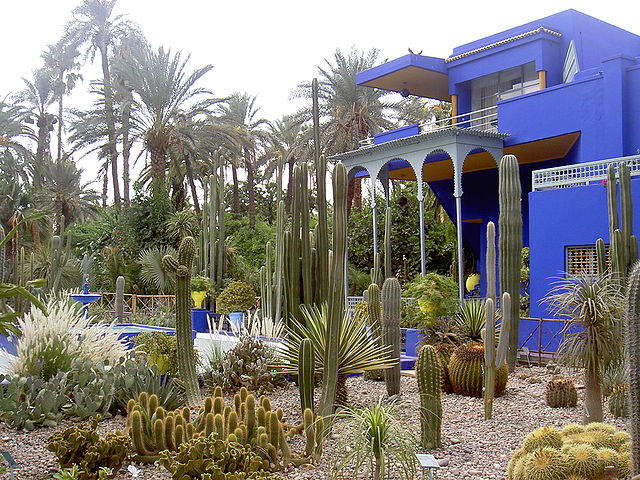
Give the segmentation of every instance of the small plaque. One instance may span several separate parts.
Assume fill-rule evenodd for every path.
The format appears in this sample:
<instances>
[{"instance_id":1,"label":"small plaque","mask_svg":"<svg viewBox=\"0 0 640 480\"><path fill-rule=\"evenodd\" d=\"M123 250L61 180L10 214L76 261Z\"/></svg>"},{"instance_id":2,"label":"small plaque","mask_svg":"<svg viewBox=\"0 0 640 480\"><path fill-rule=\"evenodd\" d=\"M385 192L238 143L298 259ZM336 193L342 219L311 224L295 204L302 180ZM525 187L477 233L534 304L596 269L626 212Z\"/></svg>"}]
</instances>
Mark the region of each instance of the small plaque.
<instances>
[{"instance_id":1,"label":"small plaque","mask_svg":"<svg viewBox=\"0 0 640 480\"><path fill-rule=\"evenodd\" d=\"M433 455L427 454L415 454L420 464L420 467L424 469L428 468L431 469L439 469L440 465Z\"/></svg>"}]
</instances>

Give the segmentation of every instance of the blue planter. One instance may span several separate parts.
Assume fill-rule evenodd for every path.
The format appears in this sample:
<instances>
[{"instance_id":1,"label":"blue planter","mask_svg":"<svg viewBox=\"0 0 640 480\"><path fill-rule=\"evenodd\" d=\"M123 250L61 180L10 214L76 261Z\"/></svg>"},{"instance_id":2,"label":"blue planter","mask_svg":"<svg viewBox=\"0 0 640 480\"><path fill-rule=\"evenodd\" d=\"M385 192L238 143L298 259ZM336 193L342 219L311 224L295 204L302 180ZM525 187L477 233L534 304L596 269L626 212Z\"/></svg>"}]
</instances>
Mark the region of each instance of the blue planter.
<instances>
[{"instance_id":1,"label":"blue planter","mask_svg":"<svg viewBox=\"0 0 640 480\"><path fill-rule=\"evenodd\" d=\"M133 339L142 333L151 332L162 332L173 337L175 334L175 329L167 327L162 327L149 325L137 324L133 324L117 324L112 328L118 329L122 331L119 336L119 338L129 349L133 348ZM192 339L196 339L197 332L192 329Z\"/></svg>"},{"instance_id":2,"label":"blue planter","mask_svg":"<svg viewBox=\"0 0 640 480\"><path fill-rule=\"evenodd\" d=\"M228 315L230 323L235 331L239 331L241 329L244 315L244 312L232 312Z\"/></svg>"},{"instance_id":3,"label":"blue planter","mask_svg":"<svg viewBox=\"0 0 640 480\"><path fill-rule=\"evenodd\" d=\"M409 356L418 357L418 349L420 345L424 342L424 338L419 329L408 328L406 331L405 356Z\"/></svg>"},{"instance_id":4,"label":"blue planter","mask_svg":"<svg viewBox=\"0 0 640 480\"><path fill-rule=\"evenodd\" d=\"M191 308L191 314L193 329L197 332L209 332L208 320L207 322L209 312L207 309L197 308Z\"/></svg>"}]
</instances>

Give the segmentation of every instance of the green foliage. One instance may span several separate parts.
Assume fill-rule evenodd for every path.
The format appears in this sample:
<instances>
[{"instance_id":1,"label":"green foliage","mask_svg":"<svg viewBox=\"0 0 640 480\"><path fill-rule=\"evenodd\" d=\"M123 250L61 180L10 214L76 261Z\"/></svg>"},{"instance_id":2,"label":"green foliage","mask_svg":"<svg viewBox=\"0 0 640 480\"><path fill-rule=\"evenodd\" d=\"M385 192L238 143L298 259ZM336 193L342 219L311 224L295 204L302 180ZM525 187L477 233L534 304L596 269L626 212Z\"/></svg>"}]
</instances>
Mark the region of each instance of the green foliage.
<instances>
[{"instance_id":1,"label":"green foliage","mask_svg":"<svg viewBox=\"0 0 640 480\"><path fill-rule=\"evenodd\" d=\"M253 272L258 272L261 266L265 264L265 246L267 242L275 240L275 226L259 218L257 219L255 229L249 227L249 221L246 216L240 219L234 219L229 213L225 221L225 226L229 247L236 251L235 256L240 255L248 268Z\"/></svg>"},{"instance_id":2,"label":"green foliage","mask_svg":"<svg viewBox=\"0 0 640 480\"><path fill-rule=\"evenodd\" d=\"M79 425L73 426L61 431L54 432L47 440L47 449L55 454L61 467L66 468L77 466L79 470L78 480L94 480L98 478L100 469L108 468L117 473L122 466L130 448L129 438L119 433L108 433L102 440L96 432L97 424L96 418Z\"/></svg>"},{"instance_id":3,"label":"green foliage","mask_svg":"<svg viewBox=\"0 0 640 480\"><path fill-rule=\"evenodd\" d=\"M205 292L209 293L213 287L211 280L207 277L201 276L194 276L191 281L191 292Z\"/></svg>"},{"instance_id":4,"label":"green foliage","mask_svg":"<svg viewBox=\"0 0 640 480\"><path fill-rule=\"evenodd\" d=\"M166 294L171 293L175 289L176 281L175 274L165 269L162 263L162 258L167 255L176 256L176 250L170 246L158 246L156 247L148 248L141 251L138 257L138 262L141 267L139 274L140 283L145 286L153 289L160 294Z\"/></svg>"},{"instance_id":5,"label":"green foliage","mask_svg":"<svg viewBox=\"0 0 640 480\"><path fill-rule=\"evenodd\" d=\"M414 297L417 302L421 312L425 315L427 322L434 322L438 317L451 315L455 310L457 294L457 284L449 277L432 272L428 272L425 276L418 276L407 285L405 289L406 295Z\"/></svg>"},{"instance_id":6,"label":"green foliage","mask_svg":"<svg viewBox=\"0 0 640 480\"><path fill-rule=\"evenodd\" d=\"M227 314L233 312L242 312L254 308L256 304L256 294L252 287L245 283L240 281L233 282L220 293L216 300L216 310L221 313Z\"/></svg>"},{"instance_id":7,"label":"green foliage","mask_svg":"<svg viewBox=\"0 0 640 480\"><path fill-rule=\"evenodd\" d=\"M175 380L167 381L160 376L156 366L148 366L145 360L139 361L131 359L127 359L116 367L120 371L117 376L118 382L115 389L115 398L120 412L126 412L126 408L129 400L138 398L141 392L145 392L149 395L155 395L158 399L159 405L163 407L167 410L173 410L183 405L185 401L184 396L184 389L177 384Z\"/></svg>"},{"instance_id":8,"label":"green foliage","mask_svg":"<svg viewBox=\"0 0 640 480\"><path fill-rule=\"evenodd\" d=\"M243 387L260 394L270 392L275 388L284 386L285 382L281 375L273 366L275 360L274 349L258 338L243 334L239 339L238 343L231 349L225 352L218 372L212 371L207 381L213 386L220 385L226 390L235 391Z\"/></svg>"},{"instance_id":9,"label":"green foliage","mask_svg":"<svg viewBox=\"0 0 640 480\"><path fill-rule=\"evenodd\" d=\"M77 465L74 465L70 468L63 469L53 475L53 480L80 480L82 473L79 469ZM98 472L97 480L106 480L112 477L113 473L112 469L105 467L101 467Z\"/></svg>"},{"instance_id":10,"label":"green foliage","mask_svg":"<svg viewBox=\"0 0 640 480\"><path fill-rule=\"evenodd\" d=\"M200 233L200 225L199 220L195 212L189 209L174 212L168 215L167 219L164 224L166 229L165 236L170 244L177 247L181 239L187 236L198 237Z\"/></svg>"},{"instance_id":11,"label":"green foliage","mask_svg":"<svg viewBox=\"0 0 640 480\"><path fill-rule=\"evenodd\" d=\"M380 480L386 478L392 472L402 479L415 479L415 465L416 441L412 436L409 428L398 421L396 417L398 405L393 403L385 405L380 400L375 404L364 409L347 409L337 414L344 420L338 447L340 453L332 465L332 473L337 479L353 478L353 472L365 471L365 477Z\"/></svg>"},{"instance_id":12,"label":"green foliage","mask_svg":"<svg viewBox=\"0 0 640 480\"><path fill-rule=\"evenodd\" d=\"M402 279L412 278L420 273L419 206L415 182L408 182L392 190L390 201L393 220L391 231L392 245L392 271ZM450 271L456 248L456 240L455 227L445 215L441 215L439 207L435 206L425 212L425 235L428 240L425 245L426 263L427 270L445 275ZM349 265L355 269L368 272L373 265L372 210L369 202L364 201L361 210L351 210L348 227ZM379 245L383 244L384 228L378 228ZM379 208L378 226L382 225L383 208ZM377 197L376 202L379 207L385 204L383 197ZM403 258L406 258L406 278Z\"/></svg>"},{"instance_id":13,"label":"green foliage","mask_svg":"<svg viewBox=\"0 0 640 480\"><path fill-rule=\"evenodd\" d=\"M465 341L482 341L482 331L486 327L484 301L477 299L470 299L457 303L455 314L455 325L459 333L461 339Z\"/></svg>"},{"instance_id":14,"label":"green foliage","mask_svg":"<svg viewBox=\"0 0 640 480\"><path fill-rule=\"evenodd\" d=\"M174 375L178 373L177 350L177 344L175 336L167 334L163 332L146 332L139 335L134 338L134 345L136 348L136 355L140 355L146 358L148 367L156 366L160 375Z\"/></svg>"}]
</instances>

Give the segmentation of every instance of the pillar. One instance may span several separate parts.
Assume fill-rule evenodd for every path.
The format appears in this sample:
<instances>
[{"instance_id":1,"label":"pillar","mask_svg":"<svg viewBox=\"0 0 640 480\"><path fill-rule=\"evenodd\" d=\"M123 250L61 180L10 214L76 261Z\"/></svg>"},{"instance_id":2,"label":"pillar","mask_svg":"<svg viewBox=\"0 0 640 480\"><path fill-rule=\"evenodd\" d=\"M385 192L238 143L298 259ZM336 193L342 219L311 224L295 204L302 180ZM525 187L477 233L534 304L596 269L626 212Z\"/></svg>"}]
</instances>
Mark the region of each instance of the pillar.
<instances>
[{"instance_id":1,"label":"pillar","mask_svg":"<svg viewBox=\"0 0 640 480\"><path fill-rule=\"evenodd\" d=\"M538 73L539 89L541 90L546 88L547 86L547 71L545 70L539 70Z\"/></svg>"},{"instance_id":2,"label":"pillar","mask_svg":"<svg viewBox=\"0 0 640 480\"><path fill-rule=\"evenodd\" d=\"M458 114L458 95L456 94L452 94L451 97L451 115L452 117L456 117ZM453 118L452 118L451 122L453 126L454 125L458 123L456 118Z\"/></svg>"},{"instance_id":3,"label":"pillar","mask_svg":"<svg viewBox=\"0 0 640 480\"><path fill-rule=\"evenodd\" d=\"M370 176L371 180L371 192L372 214L372 221L373 249L374 259L378 253L377 218L377 211L375 193L375 189L376 179Z\"/></svg>"},{"instance_id":4,"label":"pillar","mask_svg":"<svg viewBox=\"0 0 640 480\"><path fill-rule=\"evenodd\" d=\"M464 283L464 261L463 254L462 231L462 224L461 201L462 191L459 195L455 195L456 213L457 244L458 269L459 296L460 300L464 299L465 286Z\"/></svg>"},{"instance_id":5,"label":"pillar","mask_svg":"<svg viewBox=\"0 0 640 480\"><path fill-rule=\"evenodd\" d=\"M419 217L420 231L419 237L420 241L421 270L421 275L424 276L426 275L426 264L425 241L425 236L424 229L425 231L424 218L424 195L423 193L418 196L419 204L419 211L420 219Z\"/></svg>"}]
</instances>

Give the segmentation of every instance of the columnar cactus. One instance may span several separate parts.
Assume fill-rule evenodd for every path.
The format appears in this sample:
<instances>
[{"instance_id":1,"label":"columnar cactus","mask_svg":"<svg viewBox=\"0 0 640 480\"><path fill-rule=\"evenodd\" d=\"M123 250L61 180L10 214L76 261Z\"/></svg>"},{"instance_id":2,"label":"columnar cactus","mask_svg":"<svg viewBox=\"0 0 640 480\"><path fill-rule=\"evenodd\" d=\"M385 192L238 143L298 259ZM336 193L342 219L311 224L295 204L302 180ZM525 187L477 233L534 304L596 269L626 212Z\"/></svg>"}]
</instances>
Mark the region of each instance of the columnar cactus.
<instances>
[{"instance_id":1,"label":"columnar cactus","mask_svg":"<svg viewBox=\"0 0 640 480\"><path fill-rule=\"evenodd\" d=\"M5 258L6 254L6 247L4 243L5 236L5 232L4 227L0 224L0 283L4 283L6 276L5 272L6 272Z\"/></svg>"},{"instance_id":2,"label":"columnar cactus","mask_svg":"<svg viewBox=\"0 0 640 480\"><path fill-rule=\"evenodd\" d=\"M628 287L628 310L625 317L626 332L625 332L627 359L629 370L629 404L631 447L634 475L640 474L640 262L637 262L630 273Z\"/></svg>"},{"instance_id":3,"label":"columnar cactus","mask_svg":"<svg viewBox=\"0 0 640 480\"><path fill-rule=\"evenodd\" d=\"M175 273L176 277L176 333L178 364L179 374L185 385L186 400L188 405L196 405L200 403L201 398L196 371L192 340L191 299L191 273L196 250L196 244L193 237L186 237L181 241L176 258L170 255L165 255L162 260L165 269Z\"/></svg>"},{"instance_id":4,"label":"columnar cactus","mask_svg":"<svg viewBox=\"0 0 640 480\"><path fill-rule=\"evenodd\" d=\"M492 418L492 411L494 396L494 391L496 380L496 373L504 364L506 357L508 345L509 324L503 320L500 330L498 344L496 347L495 305L492 298L487 298L485 305L485 325L486 323L484 338L484 386L483 390L484 406L484 415L486 420ZM506 291L502 296L502 305L503 319L509 317L511 306L511 300L509 295Z\"/></svg>"},{"instance_id":5,"label":"columnar cactus","mask_svg":"<svg viewBox=\"0 0 640 480\"><path fill-rule=\"evenodd\" d=\"M426 345L420 350L416 365L416 375L420 397L421 407L421 440L422 446L426 449L440 448L441 443L441 429L442 415L441 392L440 380L441 376L439 362L434 347L430 345Z\"/></svg>"},{"instance_id":6,"label":"columnar cactus","mask_svg":"<svg viewBox=\"0 0 640 480\"><path fill-rule=\"evenodd\" d=\"M385 280L382 290L382 336L383 344L391 347L391 353L390 357L399 361L395 366L385 370L385 379L388 396L398 395L400 392L400 347L401 294L401 288L398 279L394 277L390 277Z\"/></svg>"},{"instance_id":7,"label":"columnar cactus","mask_svg":"<svg viewBox=\"0 0 640 480\"><path fill-rule=\"evenodd\" d=\"M380 291L379 286L373 282L366 291L368 299L368 318L373 337L382 340L381 314ZM364 378L367 380L384 380L384 370L372 370L364 372Z\"/></svg>"},{"instance_id":8,"label":"columnar cactus","mask_svg":"<svg viewBox=\"0 0 640 480\"><path fill-rule=\"evenodd\" d=\"M225 225L224 218L225 214L224 191L224 166L221 165L213 170L203 183L205 188L204 193L205 197L202 209L202 216L201 225L202 229L199 262L199 270L205 275L209 277L212 283L222 288L222 282L225 277L226 258Z\"/></svg>"},{"instance_id":9,"label":"columnar cactus","mask_svg":"<svg viewBox=\"0 0 640 480\"><path fill-rule=\"evenodd\" d=\"M371 283L378 285L382 284L384 280L380 264L381 257L379 252L374 255L374 265L371 269L370 275L371 279Z\"/></svg>"},{"instance_id":10,"label":"columnar cactus","mask_svg":"<svg viewBox=\"0 0 640 480\"><path fill-rule=\"evenodd\" d=\"M299 349L298 374L298 382L301 407L303 413L307 408L314 412L314 397L315 375L315 350L311 339L306 338L301 341Z\"/></svg>"},{"instance_id":11,"label":"columnar cactus","mask_svg":"<svg viewBox=\"0 0 640 480\"><path fill-rule=\"evenodd\" d=\"M118 323L124 323L124 296L125 278L122 276L118 276L116 280L115 308L116 318Z\"/></svg>"},{"instance_id":12,"label":"columnar cactus","mask_svg":"<svg viewBox=\"0 0 640 480\"><path fill-rule=\"evenodd\" d=\"M628 398L628 384L620 384L613 387L609 399L609 409L611 414L616 418L623 417L628 417L629 413Z\"/></svg>"},{"instance_id":13,"label":"columnar cactus","mask_svg":"<svg viewBox=\"0 0 640 480\"><path fill-rule=\"evenodd\" d=\"M496 238L495 225L493 222L488 222L486 229L486 286L486 298L492 299L495 304L496 298L496 259L495 236Z\"/></svg>"},{"instance_id":14,"label":"columnar cactus","mask_svg":"<svg viewBox=\"0 0 640 480\"><path fill-rule=\"evenodd\" d=\"M577 403L577 391L572 381L569 379L562 377L557 377L548 382L546 389L545 399L548 406L552 408L575 407Z\"/></svg>"},{"instance_id":15,"label":"columnar cactus","mask_svg":"<svg viewBox=\"0 0 640 480\"><path fill-rule=\"evenodd\" d=\"M521 186L517 158L513 155L504 155L501 160L499 168L499 249L500 255L499 262L501 292L506 292L510 294L513 307L508 318L503 315L503 322L509 323L509 348L507 359L509 371L515 370L518 347L520 312L519 313L521 257L522 253L522 224L521 201Z\"/></svg>"},{"instance_id":16,"label":"columnar cactus","mask_svg":"<svg viewBox=\"0 0 640 480\"><path fill-rule=\"evenodd\" d=\"M337 163L333 172L333 195L334 201L333 224L333 249L331 265L331 274L329 278L329 313L326 346L324 354L323 391L320 406L320 413L324 418L333 413L335 403L338 374L339 349L341 324L344 313L345 297L344 277L346 257L346 236L347 220L346 216L347 206L346 202L347 192L347 176L346 167L341 163Z\"/></svg>"}]
</instances>

